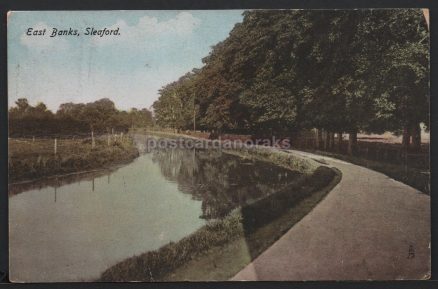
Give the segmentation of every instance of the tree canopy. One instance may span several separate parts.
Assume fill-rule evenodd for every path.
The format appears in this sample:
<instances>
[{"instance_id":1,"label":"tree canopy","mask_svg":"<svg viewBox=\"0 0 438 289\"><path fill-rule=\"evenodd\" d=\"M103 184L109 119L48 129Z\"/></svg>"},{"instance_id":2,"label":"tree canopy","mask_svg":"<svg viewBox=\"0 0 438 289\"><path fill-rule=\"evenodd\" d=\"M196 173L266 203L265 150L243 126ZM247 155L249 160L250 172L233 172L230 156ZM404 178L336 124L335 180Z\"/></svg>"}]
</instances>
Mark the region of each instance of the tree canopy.
<instances>
[{"instance_id":1,"label":"tree canopy","mask_svg":"<svg viewBox=\"0 0 438 289\"><path fill-rule=\"evenodd\" d=\"M242 23L237 23L226 39L213 47L209 55L203 59L204 66L185 75L177 81L162 88L159 99L153 105L157 124L161 126L182 129L192 128L196 122L199 129L223 131L245 131L252 134L259 132L286 133L313 128L339 133L346 132L354 135L359 131L380 133L388 130L397 133L415 130L421 122L428 124L429 112L429 34L424 17L420 9L371 10L263 10L245 11Z\"/></svg>"}]
</instances>

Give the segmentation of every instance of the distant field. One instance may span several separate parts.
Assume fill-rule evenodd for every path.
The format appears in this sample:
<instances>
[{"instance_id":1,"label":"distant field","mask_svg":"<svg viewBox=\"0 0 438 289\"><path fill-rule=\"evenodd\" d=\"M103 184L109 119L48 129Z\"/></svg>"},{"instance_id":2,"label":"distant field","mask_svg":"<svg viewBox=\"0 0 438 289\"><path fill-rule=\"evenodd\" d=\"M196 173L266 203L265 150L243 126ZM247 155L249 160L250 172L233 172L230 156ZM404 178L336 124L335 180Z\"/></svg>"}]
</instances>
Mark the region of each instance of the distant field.
<instances>
[{"instance_id":1,"label":"distant field","mask_svg":"<svg viewBox=\"0 0 438 289\"><path fill-rule=\"evenodd\" d=\"M391 133L387 132L388 133L380 134L358 134L358 141L375 142L387 143L396 144L401 144L402 142L402 136L397 136ZM421 135L421 139L423 144L429 144L430 142L430 133L423 131L422 131Z\"/></svg>"}]
</instances>

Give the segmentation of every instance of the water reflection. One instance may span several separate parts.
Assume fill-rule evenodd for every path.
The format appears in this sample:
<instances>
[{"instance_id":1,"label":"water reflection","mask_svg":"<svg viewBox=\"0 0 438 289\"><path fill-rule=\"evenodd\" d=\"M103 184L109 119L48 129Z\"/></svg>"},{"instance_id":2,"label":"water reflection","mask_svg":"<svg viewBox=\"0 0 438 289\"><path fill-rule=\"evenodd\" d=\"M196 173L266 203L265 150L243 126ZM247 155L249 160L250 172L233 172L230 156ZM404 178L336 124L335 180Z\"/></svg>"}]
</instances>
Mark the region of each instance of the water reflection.
<instances>
[{"instance_id":1,"label":"water reflection","mask_svg":"<svg viewBox=\"0 0 438 289\"><path fill-rule=\"evenodd\" d=\"M80 184L81 182L88 181L104 176L108 176L108 185L110 176L118 167L109 168L100 170L85 172L74 173L62 176L57 176L39 179L37 180L11 184L8 185L8 191L10 196L18 194L35 190L40 190L44 189L48 187L52 187L53 189L64 186L69 184L76 183Z\"/></svg>"},{"instance_id":2,"label":"water reflection","mask_svg":"<svg viewBox=\"0 0 438 289\"><path fill-rule=\"evenodd\" d=\"M202 214L201 202L193 199L188 195L180 192L176 183L168 181L164 178L158 165L151 160L151 153L140 157L128 165L121 167L108 175L89 175L72 183L71 179L59 178L59 185L55 179L45 180L41 183L26 184L28 190L22 191L10 186L11 191L9 199L10 249L10 270L13 280L34 282L91 280L99 277L105 269L131 256L157 249L170 242L176 242L204 225L206 221L198 217Z\"/></svg>"},{"instance_id":3,"label":"water reflection","mask_svg":"<svg viewBox=\"0 0 438 289\"><path fill-rule=\"evenodd\" d=\"M176 183L179 191L186 194L190 194L194 200L202 201L202 213L201 218L208 219L222 218L235 208L264 197L294 183L301 174L266 162L242 158L225 153L219 150L209 149L155 148L145 147L146 140L136 138L137 144L144 157L151 158L153 163L157 165L163 177L169 181ZM106 176L107 184L111 184L111 177L118 168L114 167L103 170L74 174L9 185L9 194L13 195L27 191L40 190L48 187L53 189L55 203L57 199L57 189L66 185L75 183L80 184L85 181L90 182L91 193L95 191L95 179ZM126 191L126 180L122 176L123 190Z\"/></svg>"},{"instance_id":4,"label":"water reflection","mask_svg":"<svg viewBox=\"0 0 438 289\"><path fill-rule=\"evenodd\" d=\"M42 180L9 186L10 262L11 276L17 281L67 281L90 280L98 277L105 269L133 255L157 249L170 242L175 242L195 231L206 224L206 220L223 217L234 208L263 197L293 183L300 174L263 162L244 159L215 150L156 149L144 148L144 153L130 164L113 169Z\"/></svg>"},{"instance_id":5,"label":"water reflection","mask_svg":"<svg viewBox=\"0 0 438 289\"><path fill-rule=\"evenodd\" d=\"M223 217L235 208L264 197L295 182L300 173L296 172L264 162L240 158L240 157L224 153L218 150L205 150L195 149L189 150L175 148L177 149L155 149L151 151L153 161L159 165L161 172L166 179L177 183L181 192L192 195L194 199L202 201L202 218L210 219Z\"/></svg>"}]
</instances>

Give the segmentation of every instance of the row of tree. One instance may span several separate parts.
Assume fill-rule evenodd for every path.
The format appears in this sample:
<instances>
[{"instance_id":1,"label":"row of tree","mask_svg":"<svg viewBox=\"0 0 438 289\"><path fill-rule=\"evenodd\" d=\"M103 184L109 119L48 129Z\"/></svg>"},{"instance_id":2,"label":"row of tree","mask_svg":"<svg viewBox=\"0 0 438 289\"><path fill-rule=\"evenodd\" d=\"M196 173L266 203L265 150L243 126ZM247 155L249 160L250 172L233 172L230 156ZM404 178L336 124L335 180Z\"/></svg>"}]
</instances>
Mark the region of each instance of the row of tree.
<instances>
[{"instance_id":1,"label":"row of tree","mask_svg":"<svg viewBox=\"0 0 438 289\"><path fill-rule=\"evenodd\" d=\"M411 137L414 147L420 147L420 123L429 124L429 33L422 11L418 9L381 10L313 10L245 11L243 21L235 25L228 38L214 46L209 55L203 59L204 67L196 69L160 90L160 96L153 106L157 125L179 129L203 129L218 133L227 132L244 132L255 135L283 135L294 136L300 131L316 128L318 132L325 131L327 138L333 139L334 134L349 133L350 153L354 153L358 131L378 133L389 131L403 135L403 143L408 147Z\"/></svg>"},{"instance_id":2,"label":"row of tree","mask_svg":"<svg viewBox=\"0 0 438 289\"><path fill-rule=\"evenodd\" d=\"M30 105L27 99L21 98L16 101L14 106L9 109L9 136L45 136L53 134L58 135L67 135L88 134L91 132L98 133L111 132L112 130L125 131L132 127L145 127L153 124L152 113L146 109L139 110L133 107L130 111L122 111L117 109L112 101L106 98L101 99L90 103L65 103L60 105L56 113L54 113L47 108L45 104L41 102L34 106Z\"/></svg>"}]
</instances>

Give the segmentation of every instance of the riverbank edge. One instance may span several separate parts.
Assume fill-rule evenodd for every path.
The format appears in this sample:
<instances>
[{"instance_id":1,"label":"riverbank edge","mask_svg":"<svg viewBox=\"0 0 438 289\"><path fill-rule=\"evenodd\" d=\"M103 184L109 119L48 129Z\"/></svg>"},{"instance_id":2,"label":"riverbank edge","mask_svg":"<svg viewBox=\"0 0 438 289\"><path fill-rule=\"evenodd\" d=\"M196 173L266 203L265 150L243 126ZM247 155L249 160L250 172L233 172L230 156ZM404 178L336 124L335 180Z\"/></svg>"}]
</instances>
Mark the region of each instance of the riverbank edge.
<instances>
[{"instance_id":1,"label":"riverbank edge","mask_svg":"<svg viewBox=\"0 0 438 289\"><path fill-rule=\"evenodd\" d=\"M303 175L300 181L285 191L281 191L246 206L233 210L228 216L223 219L210 222L193 233L176 242L172 242L158 249L125 259L105 270L97 281L107 282L144 281L227 280L249 263L276 241L288 230L312 210L340 180L342 175L338 169L321 166L312 160L286 152L267 147L255 147L251 148L241 148L237 150L226 150L225 152L269 162L294 170L300 169ZM177 137L186 138L186 135L172 134L159 134L163 137ZM297 203L289 208L288 203ZM290 194L291 189L295 194ZM198 139L189 136L190 139Z\"/></svg>"},{"instance_id":2,"label":"riverbank edge","mask_svg":"<svg viewBox=\"0 0 438 289\"><path fill-rule=\"evenodd\" d=\"M15 175L11 169L14 164L9 162L8 165L9 169L8 176L8 186L23 185L29 184L43 180L55 179L69 176L101 171L125 165L136 159L140 154L139 150L132 141L122 143L109 148L105 146L100 146L88 153L84 153L80 157L76 155L64 157L59 156L50 156L45 162L53 165L54 166L47 171L39 171L34 178L11 176ZM34 168L38 166L31 160L23 159L25 166L30 166L38 172L38 170ZM71 163L80 164L68 167L62 165Z\"/></svg>"}]
</instances>

